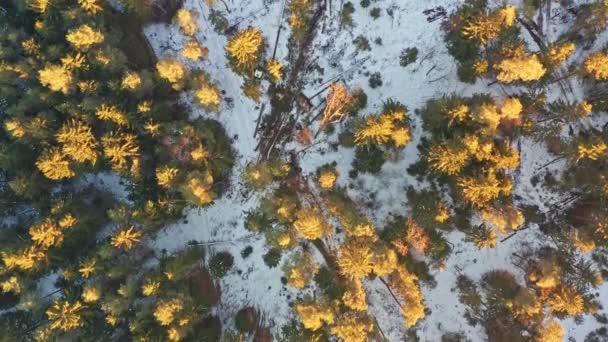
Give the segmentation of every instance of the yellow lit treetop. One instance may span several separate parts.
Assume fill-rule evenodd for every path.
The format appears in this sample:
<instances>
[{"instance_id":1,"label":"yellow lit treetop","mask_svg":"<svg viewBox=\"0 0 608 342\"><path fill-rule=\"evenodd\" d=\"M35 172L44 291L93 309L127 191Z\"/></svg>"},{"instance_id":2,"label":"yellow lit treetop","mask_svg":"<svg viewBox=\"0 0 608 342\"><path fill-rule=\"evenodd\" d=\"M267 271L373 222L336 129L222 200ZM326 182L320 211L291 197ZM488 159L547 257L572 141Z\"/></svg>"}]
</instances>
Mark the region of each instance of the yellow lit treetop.
<instances>
[{"instance_id":1,"label":"yellow lit treetop","mask_svg":"<svg viewBox=\"0 0 608 342\"><path fill-rule=\"evenodd\" d=\"M461 179L458 183L458 185L461 189L463 193L465 201L477 207L483 207L500 196L501 195L510 195L512 187L512 182L508 179L499 180L494 173L490 173L486 176L474 177L468 177Z\"/></svg>"},{"instance_id":2,"label":"yellow lit treetop","mask_svg":"<svg viewBox=\"0 0 608 342\"><path fill-rule=\"evenodd\" d=\"M176 14L176 19L183 33L189 36L193 36L196 32L198 28L196 21L199 15L197 11L191 11L183 8L178 10Z\"/></svg>"},{"instance_id":3,"label":"yellow lit treetop","mask_svg":"<svg viewBox=\"0 0 608 342\"><path fill-rule=\"evenodd\" d=\"M374 325L371 319L364 314L358 314L350 312L339 316L336 321L334 326L330 330L332 334L344 341L351 342L365 342L369 340L368 336L374 329Z\"/></svg>"},{"instance_id":4,"label":"yellow lit treetop","mask_svg":"<svg viewBox=\"0 0 608 342\"><path fill-rule=\"evenodd\" d=\"M299 233L305 238L309 240L314 240L322 237L327 235L331 233L332 229L325 219L319 211L311 208L299 210L296 214L296 219L294 223L294 226Z\"/></svg>"},{"instance_id":5,"label":"yellow lit treetop","mask_svg":"<svg viewBox=\"0 0 608 342\"><path fill-rule=\"evenodd\" d=\"M70 120L63 125L56 135L56 139L61 145L62 152L71 159L79 163L88 162L94 165L96 163L98 155L97 150L97 143L90 127L82 122L74 120Z\"/></svg>"},{"instance_id":6,"label":"yellow lit treetop","mask_svg":"<svg viewBox=\"0 0 608 342\"><path fill-rule=\"evenodd\" d=\"M138 158L139 154L139 147L136 143L136 136L131 134L119 133L112 133L102 138L102 144L105 157L111 161L114 168L118 170L122 170L126 168L129 161L133 161L134 158Z\"/></svg>"},{"instance_id":7,"label":"yellow lit treetop","mask_svg":"<svg viewBox=\"0 0 608 342\"><path fill-rule=\"evenodd\" d=\"M403 108L396 108L398 109L388 111L377 116L372 116L368 118L366 122L355 131L355 143L359 145L371 143L380 144L391 144L397 147L404 147L411 139L409 128L407 124L407 111Z\"/></svg>"},{"instance_id":8,"label":"yellow lit treetop","mask_svg":"<svg viewBox=\"0 0 608 342\"><path fill-rule=\"evenodd\" d=\"M84 24L76 29L70 30L66 36L66 40L73 46L77 49L83 51L87 51L91 47L98 44L102 43L104 40L104 35L99 31L86 24Z\"/></svg>"},{"instance_id":9,"label":"yellow lit treetop","mask_svg":"<svg viewBox=\"0 0 608 342\"><path fill-rule=\"evenodd\" d=\"M163 59L158 62L156 66L157 71L160 77L170 82L172 86L176 90L181 90L186 77L187 73L186 67L180 62L176 60L170 59Z\"/></svg>"},{"instance_id":10,"label":"yellow lit treetop","mask_svg":"<svg viewBox=\"0 0 608 342\"><path fill-rule=\"evenodd\" d=\"M90 14L96 14L101 11L103 10L103 8L100 4L100 0L78 0L80 7Z\"/></svg>"},{"instance_id":11,"label":"yellow lit treetop","mask_svg":"<svg viewBox=\"0 0 608 342\"><path fill-rule=\"evenodd\" d=\"M303 324L306 329L314 331L320 329L324 323L329 324L333 324L335 319L335 315L333 311L328 307L312 303L309 304L301 303L295 305L295 310Z\"/></svg>"},{"instance_id":12,"label":"yellow lit treetop","mask_svg":"<svg viewBox=\"0 0 608 342\"><path fill-rule=\"evenodd\" d=\"M51 307L46 312L47 317L51 322L50 328L53 330L57 330L68 331L73 330L83 325L83 323L80 312L83 308L82 304L77 301L73 303L66 301L55 301Z\"/></svg>"},{"instance_id":13,"label":"yellow lit treetop","mask_svg":"<svg viewBox=\"0 0 608 342\"><path fill-rule=\"evenodd\" d=\"M127 250L132 249L137 242L139 242L142 235L142 233L133 229L135 229L132 225L131 227L125 228L121 230L112 237L111 242L113 246L117 248L121 248Z\"/></svg>"},{"instance_id":14,"label":"yellow lit treetop","mask_svg":"<svg viewBox=\"0 0 608 342\"><path fill-rule=\"evenodd\" d=\"M537 55L524 55L511 58L507 58L499 62L495 67L499 73L497 76L497 80L504 83L511 83L515 81L521 81L526 82L538 80L545 75L546 70Z\"/></svg>"},{"instance_id":15,"label":"yellow lit treetop","mask_svg":"<svg viewBox=\"0 0 608 342\"><path fill-rule=\"evenodd\" d=\"M182 56L192 61L196 61L202 58L207 57L209 50L205 47L201 46L201 45L196 39L192 39L187 41L182 51Z\"/></svg>"},{"instance_id":16,"label":"yellow lit treetop","mask_svg":"<svg viewBox=\"0 0 608 342\"><path fill-rule=\"evenodd\" d=\"M282 78L283 74L282 69L283 69L283 65L278 61L273 59L273 60L268 61L267 66L267 71L270 76L271 81L275 82L279 82Z\"/></svg>"},{"instance_id":17,"label":"yellow lit treetop","mask_svg":"<svg viewBox=\"0 0 608 342\"><path fill-rule=\"evenodd\" d=\"M174 299L162 301L157 304L154 312L154 316L158 323L163 326L167 326L171 324L175 320L178 313L183 310L183 301L178 298L174 298Z\"/></svg>"},{"instance_id":18,"label":"yellow lit treetop","mask_svg":"<svg viewBox=\"0 0 608 342\"><path fill-rule=\"evenodd\" d=\"M73 78L72 74L68 69L63 66L52 65L46 67L39 71L39 80L42 85L47 87L51 90L57 92L61 92L64 94L68 94L73 84Z\"/></svg>"},{"instance_id":19,"label":"yellow lit treetop","mask_svg":"<svg viewBox=\"0 0 608 342\"><path fill-rule=\"evenodd\" d=\"M496 39L502 30L511 26L515 23L516 15L515 7L508 5L488 15L482 15L471 20L463 27L462 32L464 36L473 39L477 39L482 45L486 45L491 40Z\"/></svg>"},{"instance_id":20,"label":"yellow lit treetop","mask_svg":"<svg viewBox=\"0 0 608 342\"><path fill-rule=\"evenodd\" d=\"M591 55L584 61L583 68L585 72L596 80L608 80L608 53L602 52L598 52Z\"/></svg>"},{"instance_id":21,"label":"yellow lit treetop","mask_svg":"<svg viewBox=\"0 0 608 342\"><path fill-rule=\"evenodd\" d=\"M264 40L261 31L256 28L251 28L238 32L228 43L226 50L235 63L236 70L248 73L253 71L253 70L259 61L260 53L263 48Z\"/></svg>"},{"instance_id":22,"label":"yellow lit treetop","mask_svg":"<svg viewBox=\"0 0 608 342\"><path fill-rule=\"evenodd\" d=\"M71 168L69 162L63 153L58 149L54 148L43 152L36 162L37 168L48 178L54 180L59 180L75 176L75 172Z\"/></svg>"}]
</instances>

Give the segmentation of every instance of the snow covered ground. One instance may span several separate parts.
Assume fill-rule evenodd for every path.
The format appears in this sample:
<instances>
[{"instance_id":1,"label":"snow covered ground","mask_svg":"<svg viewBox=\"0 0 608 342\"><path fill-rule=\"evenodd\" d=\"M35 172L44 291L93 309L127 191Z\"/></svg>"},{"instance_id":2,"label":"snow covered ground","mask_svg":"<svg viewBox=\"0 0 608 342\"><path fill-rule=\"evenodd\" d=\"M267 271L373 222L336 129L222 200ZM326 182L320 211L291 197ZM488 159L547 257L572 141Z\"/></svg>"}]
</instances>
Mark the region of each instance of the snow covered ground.
<instances>
[{"instance_id":1,"label":"snow covered ground","mask_svg":"<svg viewBox=\"0 0 608 342\"><path fill-rule=\"evenodd\" d=\"M462 1L450 0L388 0L373 2L366 10L355 1L354 28L340 28L337 8L321 22L323 29L313 42L313 57L323 71L306 74L306 95L312 95L334 77L342 79L350 87L362 87L368 96L368 105L363 114L377 112L387 99L396 100L408 106L413 127L413 141L392 161L387 162L378 176L361 175L349 193L356 201L366 201L371 193L383 189L377 195L378 208L366 212L380 228L391 213L405 213L408 208L405 187L422 188L426 185L407 174L406 169L418 159L417 145L422 135L421 120L414 112L431 98L452 93L467 95L477 92L490 92L499 97L507 96L509 90L496 85L488 87L485 80L469 86L458 81L454 62L447 52L440 27L441 20L429 23L422 11L441 6L450 14ZM193 68L204 68L233 101L223 103L218 113L208 113L192 105L191 95L184 95L183 102L192 107L194 115L216 118L225 126L237 155L237 167L233 174L231 190L208 208L188 212L186 220L169 226L159 234L153 247L171 252L183 247L189 241L212 242L208 252L229 251L235 258L236 266L229 275L220 280L222 298L218 312L222 320L229 324L239 309L249 304L263 313L275 332L294 316L290 304L300 293L281 284L282 271L280 267L269 269L261 258L268 251L262 236L253 235L244 228L245 212L257 205L259 198L245 190L240 177L244 166L256 157L254 132L260 105L240 95L243 81L228 68L224 49L226 37L214 31L209 20L209 9L199 0L185 0L185 7L201 13L197 38L209 51L209 56L201 62L188 62L178 54L187 39L175 25L155 24L146 28L145 32L158 56L179 58ZM511 255L528 242L536 241L537 229L532 227L490 250L477 250L472 244L464 242L464 235L458 231L445 235L454 248L442 271L433 271L437 284L436 288L424 287L425 303L432 312L418 325L418 335L422 341L438 341L446 332L460 332L473 341L484 341L486 337L481 328L468 326L463 316L464 308L459 302L454 288L456 276L463 273L475 279L491 269L508 269L522 278L521 271L512 265ZM231 12L226 16L231 24L238 24L239 29L254 25L263 31L268 45L266 51L271 54L278 25L283 25L285 30L278 42L277 59L283 61L287 54L288 26L285 19L280 22L283 0L225 0ZM521 139L521 169L515 176L515 193L518 197L518 204L537 205L543 211L548 210L547 204L559 200L556 194L532 188L530 181L539 166L551 160L544 147L528 139ZM301 154L303 173L313 173L320 165L334 161L338 162L339 184L345 186L352 182L348 175L354 151L341 147L332 152L328 144L337 140L337 132L330 136L320 135L314 146ZM377 280L364 283L370 300L370 311L377 319L389 341L402 341L405 332L399 312L386 290ZM579 341L596 327L594 317L585 317L582 324L578 325L566 319L567 336ZM402 48L418 47L418 61L404 68L398 64ZM362 34L370 41L371 51L357 51L353 39ZM375 90L369 87L368 74L381 71L383 85ZM247 246L252 246L254 253L242 260L240 252ZM381 16L374 20L369 13L372 7L382 8ZM600 296L608 304L608 286L603 285ZM564 164L556 163L550 169L557 172ZM374 41L381 37L381 45ZM297 150L302 146L288 146Z\"/></svg>"}]
</instances>

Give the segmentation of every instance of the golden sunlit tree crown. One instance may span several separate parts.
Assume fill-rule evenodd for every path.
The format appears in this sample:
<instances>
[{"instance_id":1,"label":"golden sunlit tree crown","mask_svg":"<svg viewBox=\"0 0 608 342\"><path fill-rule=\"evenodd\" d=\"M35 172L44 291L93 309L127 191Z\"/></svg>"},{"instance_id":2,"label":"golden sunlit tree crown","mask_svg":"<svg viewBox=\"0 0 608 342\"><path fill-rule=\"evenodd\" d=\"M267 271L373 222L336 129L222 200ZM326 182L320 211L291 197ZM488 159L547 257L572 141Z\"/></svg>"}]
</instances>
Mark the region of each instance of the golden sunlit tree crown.
<instances>
[{"instance_id":1,"label":"golden sunlit tree crown","mask_svg":"<svg viewBox=\"0 0 608 342\"><path fill-rule=\"evenodd\" d=\"M68 94L73 84L73 78L72 74L68 69L63 66L52 65L44 68L39 71L39 80L42 85L47 87L51 90L56 92L60 92L64 94Z\"/></svg>"},{"instance_id":2,"label":"golden sunlit tree crown","mask_svg":"<svg viewBox=\"0 0 608 342\"><path fill-rule=\"evenodd\" d=\"M69 161L65 157L65 155L58 149L54 148L49 150L44 151L35 163L38 169L48 178L54 180L59 180L67 178L75 177L75 172L71 169Z\"/></svg>"},{"instance_id":3,"label":"golden sunlit tree crown","mask_svg":"<svg viewBox=\"0 0 608 342\"><path fill-rule=\"evenodd\" d=\"M82 326L83 322L81 318L80 312L83 308L82 304L78 301L71 303L67 301L55 301L51 307L46 312L47 317L51 322L50 328L53 330L57 330L68 331L73 330Z\"/></svg>"},{"instance_id":4,"label":"golden sunlit tree crown","mask_svg":"<svg viewBox=\"0 0 608 342\"><path fill-rule=\"evenodd\" d=\"M246 30L238 32L228 43L226 50L235 63L237 69L247 72L252 72L259 60L259 54L263 46L263 37L261 31L255 28L250 28Z\"/></svg>"},{"instance_id":5,"label":"golden sunlit tree crown","mask_svg":"<svg viewBox=\"0 0 608 342\"><path fill-rule=\"evenodd\" d=\"M66 36L66 40L73 46L77 49L84 51L88 50L92 46L102 43L104 40L104 35L99 31L86 24L84 24L76 29L70 30Z\"/></svg>"}]
</instances>

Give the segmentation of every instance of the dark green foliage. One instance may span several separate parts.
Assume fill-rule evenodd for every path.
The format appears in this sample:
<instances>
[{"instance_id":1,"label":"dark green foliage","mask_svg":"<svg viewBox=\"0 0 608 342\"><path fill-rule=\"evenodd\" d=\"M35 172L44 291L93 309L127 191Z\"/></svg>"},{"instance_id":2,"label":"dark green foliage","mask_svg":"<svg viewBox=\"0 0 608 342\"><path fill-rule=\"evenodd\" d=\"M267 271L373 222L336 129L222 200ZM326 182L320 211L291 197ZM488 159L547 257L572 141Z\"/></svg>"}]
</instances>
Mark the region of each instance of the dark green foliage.
<instances>
[{"instance_id":1,"label":"dark green foliage","mask_svg":"<svg viewBox=\"0 0 608 342\"><path fill-rule=\"evenodd\" d=\"M360 5L362 8L366 8L370 6L371 2L371 0L361 0L360 3Z\"/></svg>"},{"instance_id":2,"label":"dark green foliage","mask_svg":"<svg viewBox=\"0 0 608 342\"><path fill-rule=\"evenodd\" d=\"M368 98L366 93L360 88L355 88L351 93L353 100L349 108L349 113L354 116L358 114L362 109L364 109L367 105Z\"/></svg>"},{"instance_id":3,"label":"dark green foliage","mask_svg":"<svg viewBox=\"0 0 608 342\"><path fill-rule=\"evenodd\" d=\"M247 246L241 251L241 255L243 259L244 259L250 256L253 251L253 247L251 246Z\"/></svg>"},{"instance_id":4,"label":"dark green foliage","mask_svg":"<svg viewBox=\"0 0 608 342\"><path fill-rule=\"evenodd\" d=\"M14 341L33 340L35 329L38 324L37 319L31 311L19 310L11 311L4 312L0 321L0 331L2 331L2 341Z\"/></svg>"},{"instance_id":5,"label":"dark green foliage","mask_svg":"<svg viewBox=\"0 0 608 342\"><path fill-rule=\"evenodd\" d=\"M349 148L355 147L354 134L351 132L346 131L341 133L338 136L338 142L343 146Z\"/></svg>"},{"instance_id":6,"label":"dark green foliage","mask_svg":"<svg viewBox=\"0 0 608 342\"><path fill-rule=\"evenodd\" d=\"M10 308L14 306L19 303L20 296L13 293L13 292L10 292L6 293L0 293L0 310L5 310Z\"/></svg>"},{"instance_id":7,"label":"dark green foliage","mask_svg":"<svg viewBox=\"0 0 608 342\"><path fill-rule=\"evenodd\" d=\"M411 48L407 48L401 51L400 58L400 62L399 62L402 67L405 67L410 64L413 63L417 60L418 53L418 49L415 47Z\"/></svg>"},{"instance_id":8,"label":"dark green foliage","mask_svg":"<svg viewBox=\"0 0 608 342\"><path fill-rule=\"evenodd\" d=\"M263 257L263 259L266 265L270 268L277 267L280 262L282 254L281 255L281 250L277 248L271 248Z\"/></svg>"},{"instance_id":9,"label":"dark green foliage","mask_svg":"<svg viewBox=\"0 0 608 342\"><path fill-rule=\"evenodd\" d=\"M210 259L209 264L209 269L211 273L214 277L220 278L226 275L229 270L233 267L234 262L234 258L230 253L226 252L220 252L215 255Z\"/></svg>"},{"instance_id":10,"label":"dark green foliage","mask_svg":"<svg viewBox=\"0 0 608 342\"><path fill-rule=\"evenodd\" d=\"M460 275L457 279L456 283L456 287L458 291L458 297L460 302L467 306L466 316L470 323L475 324L477 318L481 316L481 310L484 303L478 288L474 281L465 275Z\"/></svg>"},{"instance_id":11,"label":"dark green foliage","mask_svg":"<svg viewBox=\"0 0 608 342\"><path fill-rule=\"evenodd\" d=\"M355 11L355 7L350 1L345 3L342 9L341 16L341 25L344 26L351 26L353 25L353 21L352 16Z\"/></svg>"},{"instance_id":12,"label":"dark green foliage","mask_svg":"<svg viewBox=\"0 0 608 342\"><path fill-rule=\"evenodd\" d=\"M238 331L245 333L252 332L256 328L257 320L257 315L255 311L252 307L247 307L238 311L235 317L235 325Z\"/></svg>"},{"instance_id":13,"label":"dark green foliage","mask_svg":"<svg viewBox=\"0 0 608 342\"><path fill-rule=\"evenodd\" d=\"M247 214L245 221L245 227L249 230L253 232L264 232L271 227L274 221L267 215L262 211L252 211Z\"/></svg>"},{"instance_id":14,"label":"dark green foliage","mask_svg":"<svg viewBox=\"0 0 608 342\"><path fill-rule=\"evenodd\" d=\"M330 269L323 265L314 276L314 280L319 289L330 299L335 300L341 299L344 292L344 289L336 284L334 280L334 275Z\"/></svg>"},{"instance_id":15,"label":"dark green foliage","mask_svg":"<svg viewBox=\"0 0 608 342\"><path fill-rule=\"evenodd\" d=\"M371 51L371 47L367 38L362 35L358 35L353 41L353 45L354 43L358 51Z\"/></svg>"},{"instance_id":16,"label":"dark green foliage","mask_svg":"<svg viewBox=\"0 0 608 342\"><path fill-rule=\"evenodd\" d=\"M382 86L383 83L381 74L379 72L376 72L372 73L369 79L369 86L374 89L379 87Z\"/></svg>"},{"instance_id":17,"label":"dark green foliage","mask_svg":"<svg viewBox=\"0 0 608 342\"><path fill-rule=\"evenodd\" d=\"M230 28L230 24L226 17L224 16L222 12L211 8L209 18L213 27L216 32L224 34Z\"/></svg>"},{"instance_id":18,"label":"dark green foliage","mask_svg":"<svg viewBox=\"0 0 608 342\"><path fill-rule=\"evenodd\" d=\"M385 161L386 161L385 152L378 147L378 146L374 144L370 144L365 146L357 146L355 153L355 158L352 163L354 170L361 172L368 172L374 174L380 172Z\"/></svg>"},{"instance_id":19,"label":"dark green foliage","mask_svg":"<svg viewBox=\"0 0 608 342\"><path fill-rule=\"evenodd\" d=\"M308 341L312 339L311 332L305 328L300 321L293 319L288 324L284 325L281 329L281 334L277 338L277 342L297 342ZM320 341L324 342L329 341L323 337ZM316 334L315 337L319 337Z\"/></svg>"},{"instance_id":20,"label":"dark green foliage","mask_svg":"<svg viewBox=\"0 0 608 342\"><path fill-rule=\"evenodd\" d=\"M370 15L374 20L379 18L381 14L381 12L380 8L376 7L370 11Z\"/></svg>"}]
</instances>

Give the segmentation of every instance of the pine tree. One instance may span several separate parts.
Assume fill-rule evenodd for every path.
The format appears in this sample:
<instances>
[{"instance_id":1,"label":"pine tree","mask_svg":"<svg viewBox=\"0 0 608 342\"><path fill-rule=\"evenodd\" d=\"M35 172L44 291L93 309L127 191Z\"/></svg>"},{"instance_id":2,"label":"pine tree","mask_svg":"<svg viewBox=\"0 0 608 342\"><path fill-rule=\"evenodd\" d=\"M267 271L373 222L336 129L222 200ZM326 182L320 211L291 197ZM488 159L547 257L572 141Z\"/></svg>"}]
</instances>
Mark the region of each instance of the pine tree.
<instances>
[{"instance_id":1,"label":"pine tree","mask_svg":"<svg viewBox=\"0 0 608 342\"><path fill-rule=\"evenodd\" d=\"M390 286L405 302L402 308L402 313L405 317L404 324L407 329L415 325L417 321L425 317L425 307L422 302L424 297L416 282L418 278L403 267L396 270L390 277Z\"/></svg>"},{"instance_id":2,"label":"pine tree","mask_svg":"<svg viewBox=\"0 0 608 342\"><path fill-rule=\"evenodd\" d=\"M608 53L602 52L598 52L591 55L584 61L583 66L584 72L592 77L596 80L604 80L608 79Z\"/></svg>"},{"instance_id":3,"label":"pine tree","mask_svg":"<svg viewBox=\"0 0 608 342\"><path fill-rule=\"evenodd\" d=\"M374 256L369 241L361 239L350 239L341 246L339 250L339 257L337 261L340 268L340 273L344 276L351 279L356 280L364 278L374 270Z\"/></svg>"},{"instance_id":4,"label":"pine tree","mask_svg":"<svg viewBox=\"0 0 608 342\"><path fill-rule=\"evenodd\" d=\"M339 316L336 320L335 325L330 329L331 333L346 342L363 342L368 341L368 335L374 330L374 325L369 317L363 314L358 314L349 312Z\"/></svg>"},{"instance_id":5,"label":"pine tree","mask_svg":"<svg viewBox=\"0 0 608 342\"><path fill-rule=\"evenodd\" d=\"M565 333L563 328L559 322L551 318L550 320L542 324L537 331L536 336L536 341L541 342L559 342L563 341Z\"/></svg>"},{"instance_id":6,"label":"pine tree","mask_svg":"<svg viewBox=\"0 0 608 342\"><path fill-rule=\"evenodd\" d=\"M305 238L309 240L314 240L325 236L331 233L332 228L318 210L311 208L301 209L296 213L296 218L293 224L295 229Z\"/></svg>"},{"instance_id":7,"label":"pine tree","mask_svg":"<svg viewBox=\"0 0 608 342\"><path fill-rule=\"evenodd\" d=\"M559 285L548 301L549 308L554 312L560 313L564 313L568 315L575 316L584 312L584 300L581 294L575 289L564 285Z\"/></svg>"},{"instance_id":8,"label":"pine tree","mask_svg":"<svg viewBox=\"0 0 608 342\"><path fill-rule=\"evenodd\" d=\"M62 152L71 159L79 163L89 162L93 165L95 165L98 157L97 147L97 143L92 131L91 127L79 121L73 120L65 122L65 123L55 136L57 141L62 145Z\"/></svg>"},{"instance_id":9,"label":"pine tree","mask_svg":"<svg viewBox=\"0 0 608 342\"><path fill-rule=\"evenodd\" d=\"M170 59L162 59L156 64L156 69L160 77L168 81L172 86L176 90L180 90L184 87L184 83L187 75L187 71L185 66L180 62L176 60Z\"/></svg>"},{"instance_id":10,"label":"pine tree","mask_svg":"<svg viewBox=\"0 0 608 342\"><path fill-rule=\"evenodd\" d=\"M451 176L458 175L469 162L469 155L468 151L462 149L451 145L435 145L430 148L427 156L427 160L431 169Z\"/></svg>"},{"instance_id":11,"label":"pine tree","mask_svg":"<svg viewBox=\"0 0 608 342\"><path fill-rule=\"evenodd\" d=\"M59 149L54 148L43 152L36 162L37 168L48 178L52 180L59 180L74 177L75 173L70 166L69 161L65 157L64 153L61 153Z\"/></svg>"},{"instance_id":12,"label":"pine tree","mask_svg":"<svg viewBox=\"0 0 608 342\"><path fill-rule=\"evenodd\" d=\"M238 32L228 43L226 49L233 62L233 67L235 71L239 73L252 74L259 61L261 51L262 51L264 42L262 34L257 28L251 28Z\"/></svg>"},{"instance_id":13,"label":"pine tree","mask_svg":"<svg viewBox=\"0 0 608 342\"><path fill-rule=\"evenodd\" d=\"M187 41L184 47L181 52L184 57L192 61L196 61L200 59L208 56L209 50L205 47L201 46L201 45L196 39L192 39Z\"/></svg>"},{"instance_id":14,"label":"pine tree","mask_svg":"<svg viewBox=\"0 0 608 342\"><path fill-rule=\"evenodd\" d=\"M538 80L545 75L546 70L540 61L537 55L530 55L528 56L524 56L504 59L498 63L495 68L500 72L497 76L497 80L504 83L510 83L517 81L529 82Z\"/></svg>"},{"instance_id":15,"label":"pine tree","mask_svg":"<svg viewBox=\"0 0 608 342\"><path fill-rule=\"evenodd\" d=\"M84 306L78 301L71 303L67 301L55 301L51 307L46 312L47 317L51 322L50 329L54 330L69 331L80 327L84 324L80 313Z\"/></svg>"},{"instance_id":16,"label":"pine tree","mask_svg":"<svg viewBox=\"0 0 608 342\"><path fill-rule=\"evenodd\" d=\"M97 45L103 42L105 38L103 34L100 31L96 30L87 24L84 24L79 27L75 29L69 31L66 36L66 40L73 46L77 49L81 51L85 51L89 50L92 46Z\"/></svg>"},{"instance_id":17,"label":"pine tree","mask_svg":"<svg viewBox=\"0 0 608 342\"><path fill-rule=\"evenodd\" d=\"M63 66L51 65L39 71L39 80L42 85L47 87L51 90L57 92L61 92L67 95L70 91L73 85L74 80L71 72Z\"/></svg>"},{"instance_id":18,"label":"pine tree","mask_svg":"<svg viewBox=\"0 0 608 342\"><path fill-rule=\"evenodd\" d=\"M368 307L366 300L366 295L365 290L360 280L354 280L349 283L346 290L343 295L342 298L344 305L353 310L358 311L367 311Z\"/></svg>"},{"instance_id":19,"label":"pine tree","mask_svg":"<svg viewBox=\"0 0 608 342\"><path fill-rule=\"evenodd\" d=\"M333 324L335 319L335 314L329 307L320 305L313 303L300 303L295 306L296 313L297 313L305 328L309 330L315 331L321 328L325 324Z\"/></svg>"},{"instance_id":20,"label":"pine tree","mask_svg":"<svg viewBox=\"0 0 608 342\"><path fill-rule=\"evenodd\" d=\"M142 235L142 233L138 231L134 231L135 227L131 226L130 227L121 229L120 231L113 236L111 242L113 246L117 248L121 248L127 250L132 249L137 242L139 242Z\"/></svg>"},{"instance_id":21,"label":"pine tree","mask_svg":"<svg viewBox=\"0 0 608 342\"><path fill-rule=\"evenodd\" d=\"M460 187L467 202L478 207L483 207L500 196L501 195L510 195L512 186L510 180L506 180L500 181L494 173L490 173L486 176L472 178L468 177L464 178L458 182L458 186Z\"/></svg>"},{"instance_id":22,"label":"pine tree","mask_svg":"<svg viewBox=\"0 0 608 342\"><path fill-rule=\"evenodd\" d=\"M180 28L183 33L189 36L193 36L196 32L198 28L196 21L199 15L199 13L195 11L192 11L182 8L177 11L177 12L175 17Z\"/></svg>"},{"instance_id":23,"label":"pine tree","mask_svg":"<svg viewBox=\"0 0 608 342\"><path fill-rule=\"evenodd\" d=\"M271 81L277 83L275 82L279 82L282 79L283 75L283 65L278 61L273 59L273 60L268 61L267 66L267 71L270 76Z\"/></svg>"}]
</instances>

